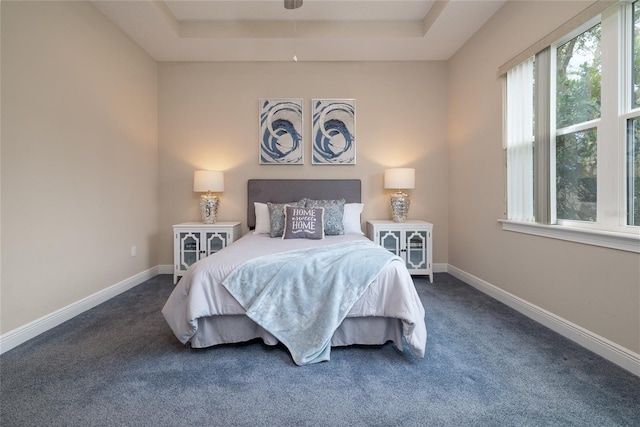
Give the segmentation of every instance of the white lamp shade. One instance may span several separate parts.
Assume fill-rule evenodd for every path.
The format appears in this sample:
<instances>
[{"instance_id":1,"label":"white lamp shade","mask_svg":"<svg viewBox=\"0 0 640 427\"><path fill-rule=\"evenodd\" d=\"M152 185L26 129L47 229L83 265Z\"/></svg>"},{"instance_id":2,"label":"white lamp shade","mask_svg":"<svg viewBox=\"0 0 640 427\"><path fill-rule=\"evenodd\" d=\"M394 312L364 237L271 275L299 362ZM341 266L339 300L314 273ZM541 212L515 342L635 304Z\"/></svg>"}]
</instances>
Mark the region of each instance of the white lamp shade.
<instances>
[{"instance_id":1,"label":"white lamp shade","mask_svg":"<svg viewBox=\"0 0 640 427\"><path fill-rule=\"evenodd\" d=\"M217 171L194 171L194 192L224 192L224 181L223 172Z\"/></svg>"},{"instance_id":2,"label":"white lamp shade","mask_svg":"<svg viewBox=\"0 0 640 427\"><path fill-rule=\"evenodd\" d=\"M413 189L415 186L415 169L411 168L394 168L385 170L384 177L384 189Z\"/></svg>"}]
</instances>

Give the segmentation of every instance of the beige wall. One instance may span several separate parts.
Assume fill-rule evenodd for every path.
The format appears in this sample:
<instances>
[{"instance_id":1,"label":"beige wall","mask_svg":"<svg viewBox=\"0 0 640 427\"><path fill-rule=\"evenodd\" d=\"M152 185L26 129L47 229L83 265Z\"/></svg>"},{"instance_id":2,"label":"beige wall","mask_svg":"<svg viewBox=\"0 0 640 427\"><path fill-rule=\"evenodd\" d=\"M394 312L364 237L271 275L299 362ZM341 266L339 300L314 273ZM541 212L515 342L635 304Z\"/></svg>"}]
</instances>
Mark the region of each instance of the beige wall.
<instances>
[{"instance_id":1,"label":"beige wall","mask_svg":"<svg viewBox=\"0 0 640 427\"><path fill-rule=\"evenodd\" d=\"M193 192L193 171L199 169L216 169L225 171L225 192L221 195L220 220L238 220L243 222L246 232L246 185L249 178L357 178L362 180L364 209L363 220L389 218L388 192L383 189L383 170L388 167L406 166L416 168L416 189L411 191L412 203L409 217L434 222L434 262L447 263L448 198L447 185L447 149L445 144L446 94L446 64L441 62L363 62L318 63L159 63L159 132L161 264L172 264L171 224L200 219L197 207L198 194ZM323 166L310 164L310 107L312 98L356 98L356 136L357 164L353 166ZM305 165L258 165L258 108L259 98L302 98L304 102Z\"/></svg>"},{"instance_id":2,"label":"beige wall","mask_svg":"<svg viewBox=\"0 0 640 427\"><path fill-rule=\"evenodd\" d=\"M2 42L2 156L1 161L2 209L2 279L1 333L9 331L73 303L158 264L156 232L158 228L157 199L157 64L90 4L83 2L2 2L1 38ZM137 246L137 257L130 256L132 245Z\"/></svg>"},{"instance_id":3,"label":"beige wall","mask_svg":"<svg viewBox=\"0 0 640 427\"><path fill-rule=\"evenodd\" d=\"M640 258L637 254L503 231L496 220L503 217L504 161L501 145L502 86L496 72L499 66L583 9L588 2L508 2L449 63L449 119L448 132L449 154L449 259L450 264L635 352L640 352Z\"/></svg>"}]
</instances>

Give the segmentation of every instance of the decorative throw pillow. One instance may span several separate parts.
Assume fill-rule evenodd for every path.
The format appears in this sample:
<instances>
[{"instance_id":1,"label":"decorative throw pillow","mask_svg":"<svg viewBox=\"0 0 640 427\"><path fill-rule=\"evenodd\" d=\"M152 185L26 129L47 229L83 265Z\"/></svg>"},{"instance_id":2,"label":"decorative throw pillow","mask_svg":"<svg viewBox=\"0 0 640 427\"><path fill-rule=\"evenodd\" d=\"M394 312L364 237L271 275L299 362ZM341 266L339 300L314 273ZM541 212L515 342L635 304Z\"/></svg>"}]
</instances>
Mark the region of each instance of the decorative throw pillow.
<instances>
[{"instance_id":1,"label":"decorative throw pillow","mask_svg":"<svg viewBox=\"0 0 640 427\"><path fill-rule=\"evenodd\" d=\"M343 224L344 230L344 234L355 234L364 235L361 226L361 214L363 210L364 204L360 203L347 203L344 205Z\"/></svg>"},{"instance_id":2,"label":"decorative throw pillow","mask_svg":"<svg viewBox=\"0 0 640 427\"><path fill-rule=\"evenodd\" d=\"M254 234L270 234L270 229L271 225L268 207L266 203L254 202L255 214L256 219L255 223Z\"/></svg>"},{"instance_id":3,"label":"decorative throw pillow","mask_svg":"<svg viewBox=\"0 0 640 427\"><path fill-rule=\"evenodd\" d=\"M283 239L324 239L323 217L324 208L309 208L290 206L286 206L284 211L285 213L285 224L283 234Z\"/></svg>"},{"instance_id":4,"label":"decorative throw pillow","mask_svg":"<svg viewBox=\"0 0 640 427\"><path fill-rule=\"evenodd\" d=\"M344 211L345 199L333 200L319 200L305 199L306 203L306 207L324 207L324 231L326 235L340 235L344 234L343 217Z\"/></svg>"},{"instance_id":5,"label":"decorative throw pillow","mask_svg":"<svg viewBox=\"0 0 640 427\"><path fill-rule=\"evenodd\" d=\"M305 200L299 200L301 201L286 203L274 203L268 202L267 204L269 212L270 222L270 237L281 237L284 229L284 207L288 205L293 206L304 207Z\"/></svg>"}]
</instances>

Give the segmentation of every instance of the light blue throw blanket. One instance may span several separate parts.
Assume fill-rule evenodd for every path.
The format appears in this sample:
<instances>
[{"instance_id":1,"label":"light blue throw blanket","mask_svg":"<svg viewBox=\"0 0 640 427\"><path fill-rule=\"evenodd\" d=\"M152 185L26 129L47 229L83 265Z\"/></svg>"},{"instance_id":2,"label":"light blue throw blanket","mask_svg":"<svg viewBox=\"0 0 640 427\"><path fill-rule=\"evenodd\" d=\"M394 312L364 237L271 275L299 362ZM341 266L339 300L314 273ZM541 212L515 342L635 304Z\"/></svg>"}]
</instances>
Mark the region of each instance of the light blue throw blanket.
<instances>
[{"instance_id":1,"label":"light blue throw blanket","mask_svg":"<svg viewBox=\"0 0 640 427\"><path fill-rule=\"evenodd\" d=\"M352 307L387 264L394 259L401 259L387 250L369 241L356 241L263 256L244 263L227 276L222 284L247 311L247 316L273 335L288 348L295 363L301 365L329 360L331 338Z\"/></svg>"}]
</instances>

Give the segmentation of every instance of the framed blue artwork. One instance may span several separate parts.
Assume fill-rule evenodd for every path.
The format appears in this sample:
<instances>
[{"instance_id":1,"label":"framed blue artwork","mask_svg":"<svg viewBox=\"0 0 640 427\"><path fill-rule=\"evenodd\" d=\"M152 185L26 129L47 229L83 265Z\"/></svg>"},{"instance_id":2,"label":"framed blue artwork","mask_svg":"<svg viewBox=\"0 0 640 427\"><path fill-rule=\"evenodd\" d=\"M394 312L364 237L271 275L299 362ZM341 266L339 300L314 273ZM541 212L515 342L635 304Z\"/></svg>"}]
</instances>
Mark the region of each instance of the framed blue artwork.
<instances>
[{"instance_id":1,"label":"framed blue artwork","mask_svg":"<svg viewBox=\"0 0 640 427\"><path fill-rule=\"evenodd\" d=\"M259 164L273 164L296 165L304 164L303 139L303 99L272 99L259 99L259 121L260 141Z\"/></svg>"},{"instance_id":2,"label":"framed blue artwork","mask_svg":"<svg viewBox=\"0 0 640 427\"><path fill-rule=\"evenodd\" d=\"M352 165L356 164L355 113L355 99L312 99L312 164L326 165L327 164Z\"/></svg>"}]
</instances>

